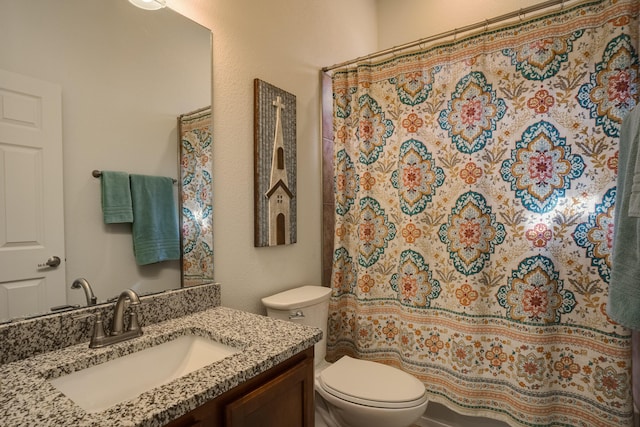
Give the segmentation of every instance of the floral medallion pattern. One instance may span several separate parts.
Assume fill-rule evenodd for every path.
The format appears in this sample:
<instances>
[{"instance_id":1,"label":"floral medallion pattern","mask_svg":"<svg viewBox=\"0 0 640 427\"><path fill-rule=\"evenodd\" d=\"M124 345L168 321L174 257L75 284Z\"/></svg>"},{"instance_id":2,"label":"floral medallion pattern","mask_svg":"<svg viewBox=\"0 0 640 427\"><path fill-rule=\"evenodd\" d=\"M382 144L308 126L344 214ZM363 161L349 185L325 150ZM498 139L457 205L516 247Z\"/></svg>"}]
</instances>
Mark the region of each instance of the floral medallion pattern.
<instances>
[{"instance_id":1,"label":"floral medallion pattern","mask_svg":"<svg viewBox=\"0 0 640 427\"><path fill-rule=\"evenodd\" d=\"M624 371L619 370L612 366L603 367L599 366L596 366L594 376L594 387L597 391L602 392L607 399L611 400L624 398L629 393L629 389L628 385L630 380L628 373Z\"/></svg>"},{"instance_id":2,"label":"floral medallion pattern","mask_svg":"<svg viewBox=\"0 0 640 427\"><path fill-rule=\"evenodd\" d=\"M519 354L516 362L517 376L526 382L527 385L536 384L541 383L544 379L547 364L544 357L539 357L534 353L528 353L527 355Z\"/></svg>"},{"instance_id":3,"label":"floral medallion pattern","mask_svg":"<svg viewBox=\"0 0 640 427\"><path fill-rule=\"evenodd\" d=\"M348 88L350 89L336 91L333 95L335 102L335 110L336 116L344 119L348 118L351 114L352 110L352 95L356 92L356 88Z\"/></svg>"},{"instance_id":4,"label":"floral medallion pattern","mask_svg":"<svg viewBox=\"0 0 640 427\"><path fill-rule=\"evenodd\" d=\"M376 263L385 250L389 241L395 237L396 231L395 225L389 222L387 217L384 211L376 200L369 197L366 197L360 200L360 207L361 219L358 225L359 252L358 259L360 266L369 267Z\"/></svg>"},{"instance_id":5,"label":"floral medallion pattern","mask_svg":"<svg viewBox=\"0 0 640 427\"><path fill-rule=\"evenodd\" d=\"M334 254L333 268L337 273L333 275L332 288L332 295L339 295L347 293L353 293L357 282L357 272L351 256L345 248L337 248Z\"/></svg>"},{"instance_id":6,"label":"floral medallion pattern","mask_svg":"<svg viewBox=\"0 0 640 427\"><path fill-rule=\"evenodd\" d=\"M579 29L566 38L554 37L538 39L524 44L519 49L508 48L503 50L502 53L511 58L512 65L515 65L515 69L523 75L527 80L544 80L557 74L562 64L567 62L569 55L573 48L573 41L581 37L584 31Z\"/></svg>"},{"instance_id":7,"label":"floral medallion pattern","mask_svg":"<svg viewBox=\"0 0 640 427\"><path fill-rule=\"evenodd\" d=\"M459 301L461 305L466 306L470 306L473 302L477 300L479 296L478 292L471 287L467 282L460 287L455 290L455 296Z\"/></svg>"},{"instance_id":8,"label":"floral medallion pattern","mask_svg":"<svg viewBox=\"0 0 640 427\"><path fill-rule=\"evenodd\" d=\"M576 228L573 234L573 237L577 245L586 249L587 257L591 259L591 265L597 267L600 276L605 283L610 283L610 277L612 261L611 259L613 246L614 224L614 208L616 188L611 188L604 196L601 203L596 205L595 212L590 213L587 222L580 223Z\"/></svg>"},{"instance_id":9,"label":"floral medallion pattern","mask_svg":"<svg viewBox=\"0 0 640 427\"><path fill-rule=\"evenodd\" d=\"M527 230L525 234L526 238L533 243L533 246L537 248L542 248L546 247L547 243L552 240L553 234L552 230L548 228L546 224L542 223L538 223L532 228Z\"/></svg>"},{"instance_id":10,"label":"floral medallion pattern","mask_svg":"<svg viewBox=\"0 0 640 427\"><path fill-rule=\"evenodd\" d=\"M460 172L459 176L466 184L471 185L476 183L478 179L482 177L483 173L481 168L476 166L475 162L468 162Z\"/></svg>"},{"instance_id":11,"label":"floral medallion pattern","mask_svg":"<svg viewBox=\"0 0 640 427\"><path fill-rule=\"evenodd\" d=\"M508 317L520 321L539 323L556 323L560 321L561 314L570 313L576 304L575 297L571 291L563 289L563 281L559 279L559 274L555 270L551 260L543 256L536 256L525 259L512 274L507 285L500 287L497 294L499 305L507 309Z\"/></svg>"},{"instance_id":12,"label":"floral medallion pattern","mask_svg":"<svg viewBox=\"0 0 640 427\"><path fill-rule=\"evenodd\" d=\"M424 120L420 118L417 114L412 112L402 121L402 126L410 133L417 133L424 124Z\"/></svg>"},{"instance_id":13,"label":"floral medallion pattern","mask_svg":"<svg viewBox=\"0 0 640 427\"><path fill-rule=\"evenodd\" d=\"M592 0L559 7L543 16L524 17L514 23L360 67L334 71L333 178L325 183L333 192L334 230L325 234L334 238L326 259L333 269L326 284L332 287L327 338L327 358L331 361L347 355L400 367L425 383L431 400L464 414L493 418L518 427L632 426L630 332L605 315L608 297L618 153L619 119L640 100L637 51L640 40L640 6L637 0Z\"/></svg>"},{"instance_id":14,"label":"floral medallion pattern","mask_svg":"<svg viewBox=\"0 0 640 427\"><path fill-rule=\"evenodd\" d=\"M511 188L529 211L540 213L548 212L556 206L558 199L564 197L566 190L570 188L572 180L579 178L584 170L584 162L581 156L571 154L571 147L566 145L566 139L561 137L557 129L552 124L542 121L528 127L523 134L522 139L516 142L516 149L512 150L510 159L506 160L502 163L501 173L504 180L511 183Z\"/></svg>"},{"instance_id":15,"label":"floral medallion pattern","mask_svg":"<svg viewBox=\"0 0 640 427\"><path fill-rule=\"evenodd\" d=\"M368 95L362 95L359 100L359 120L356 134L360 142L360 162L368 165L376 161L383 150L386 141L393 133L394 129L394 125L392 121L387 119L376 101Z\"/></svg>"},{"instance_id":16,"label":"floral medallion pattern","mask_svg":"<svg viewBox=\"0 0 640 427\"><path fill-rule=\"evenodd\" d=\"M639 68L637 51L629 36L624 33L609 42L604 52L601 62L596 64L595 72L591 74L589 82L582 85L577 96L578 101L581 106L589 110L590 118L595 118L596 126L601 126L606 135L613 137L619 136L620 125L624 116L638 103L638 74Z\"/></svg>"},{"instance_id":17,"label":"floral medallion pattern","mask_svg":"<svg viewBox=\"0 0 640 427\"><path fill-rule=\"evenodd\" d=\"M553 369L558 375L558 379L561 381L569 381L573 380L574 376L580 372L580 368L579 364L575 363L575 357L571 354L566 355L562 353L559 360L556 361L553 365Z\"/></svg>"},{"instance_id":18,"label":"floral medallion pattern","mask_svg":"<svg viewBox=\"0 0 640 427\"><path fill-rule=\"evenodd\" d=\"M359 178L356 173L353 163L345 150L340 150L336 155L336 172L334 178L334 186L336 209L336 213L342 216L346 215L354 203L357 191L359 190Z\"/></svg>"},{"instance_id":19,"label":"floral medallion pattern","mask_svg":"<svg viewBox=\"0 0 640 427\"><path fill-rule=\"evenodd\" d=\"M408 250L401 253L399 261L398 272L392 275L390 280L391 288L398 293L398 300L405 304L417 307L429 307L432 300L437 298L442 290L438 281L432 278L432 274L422 255L412 250Z\"/></svg>"},{"instance_id":20,"label":"floral medallion pattern","mask_svg":"<svg viewBox=\"0 0 640 427\"><path fill-rule=\"evenodd\" d=\"M538 114L543 114L548 112L551 107L555 104L555 100L553 96L546 90L542 89L536 92L532 98L528 99L527 106L533 110Z\"/></svg>"},{"instance_id":21,"label":"floral medallion pattern","mask_svg":"<svg viewBox=\"0 0 640 427\"><path fill-rule=\"evenodd\" d=\"M397 87L396 88L399 100L404 104L412 106L417 105L427 100L432 89L432 81L433 83L432 73L420 71L416 71L414 72L406 73L399 76L391 78L389 82Z\"/></svg>"},{"instance_id":22,"label":"floral medallion pattern","mask_svg":"<svg viewBox=\"0 0 640 427\"><path fill-rule=\"evenodd\" d=\"M422 235L422 231L418 228L412 223L408 223L406 227L403 228L401 233L403 238L404 238L407 243L415 243L416 239L420 238Z\"/></svg>"},{"instance_id":23,"label":"floral medallion pattern","mask_svg":"<svg viewBox=\"0 0 640 427\"><path fill-rule=\"evenodd\" d=\"M399 190L400 207L403 213L410 215L416 215L423 211L436 192L436 188L442 186L445 178L444 172L441 167L436 166L431 154L427 150L424 144L417 140L412 139L403 143L400 148L398 168L391 176L392 185Z\"/></svg>"},{"instance_id":24,"label":"floral medallion pattern","mask_svg":"<svg viewBox=\"0 0 640 427\"><path fill-rule=\"evenodd\" d=\"M495 91L482 72L471 72L458 82L447 109L441 111L439 118L439 123L442 129L447 130L452 141L460 152L468 154L476 152L482 149L496 128L496 124L504 115L506 111L506 105L503 99L497 98Z\"/></svg>"},{"instance_id":25,"label":"floral medallion pattern","mask_svg":"<svg viewBox=\"0 0 640 427\"><path fill-rule=\"evenodd\" d=\"M473 192L467 192L458 199L450 215L447 223L441 225L439 232L440 241L447 244L447 249L457 271L468 276L480 272L491 255L494 251L494 247L504 241L506 234L503 224L496 222L495 215L487 204L485 199L481 194Z\"/></svg>"}]
</instances>

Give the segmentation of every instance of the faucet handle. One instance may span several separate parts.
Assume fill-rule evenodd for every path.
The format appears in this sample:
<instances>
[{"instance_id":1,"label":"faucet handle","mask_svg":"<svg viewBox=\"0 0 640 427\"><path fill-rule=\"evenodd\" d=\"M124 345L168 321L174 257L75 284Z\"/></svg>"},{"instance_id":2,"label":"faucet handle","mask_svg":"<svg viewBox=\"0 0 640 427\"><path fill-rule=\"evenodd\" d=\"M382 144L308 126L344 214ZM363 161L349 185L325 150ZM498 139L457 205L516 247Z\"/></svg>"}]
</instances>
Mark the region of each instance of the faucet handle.
<instances>
[{"instance_id":1,"label":"faucet handle","mask_svg":"<svg viewBox=\"0 0 640 427\"><path fill-rule=\"evenodd\" d=\"M130 309L129 318L129 326L128 330L131 331L141 331L141 328L139 324L138 319L137 313L134 309Z\"/></svg>"},{"instance_id":2,"label":"faucet handle","mask_svg":"<svg viewBox=\"0 0 640 427\"><path fill-rule=\"evenodd\" d=\"M94 320L94 326L92 338L92 341L104 339L106 335L104 329L104 325L103 321L102 314L101 312L97 312L95 315Z\"/></svg>"},{"instance_id":3,"label":"faucet handle","mask_svg":"<svg viewBox=\"0 0 640 427\"><path fill-rule=\"evenodd\" d=\"M88 313L80 315L73 316L74 319L81 319L92 318L94 321L92 334L89 347L92 348L96 347L99 342L103 341L106 337L102 313L98 311L99 312L93 313Z\"/></svg>"}]
</instances>

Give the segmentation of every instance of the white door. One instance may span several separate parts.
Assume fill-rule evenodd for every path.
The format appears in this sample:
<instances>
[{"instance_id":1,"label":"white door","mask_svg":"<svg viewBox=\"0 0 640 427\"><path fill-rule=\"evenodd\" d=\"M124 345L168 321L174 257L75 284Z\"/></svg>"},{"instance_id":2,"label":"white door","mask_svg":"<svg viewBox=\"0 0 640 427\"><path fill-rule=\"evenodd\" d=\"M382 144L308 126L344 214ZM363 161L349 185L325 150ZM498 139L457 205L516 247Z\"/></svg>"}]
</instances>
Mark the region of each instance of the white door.
<instances>
[{"instance_id":1,"label":"white door","mask_svg":"<svg viewBox=\"0 0 640 427\"><path fill-rule=\"evenodd\" d=\"M0 321L49 311L51 307L62 305L66 303L62 167L62 131L61 86L0 69ZM56 256L61 262L56 266Z\"/></svg>"}]
</instances>

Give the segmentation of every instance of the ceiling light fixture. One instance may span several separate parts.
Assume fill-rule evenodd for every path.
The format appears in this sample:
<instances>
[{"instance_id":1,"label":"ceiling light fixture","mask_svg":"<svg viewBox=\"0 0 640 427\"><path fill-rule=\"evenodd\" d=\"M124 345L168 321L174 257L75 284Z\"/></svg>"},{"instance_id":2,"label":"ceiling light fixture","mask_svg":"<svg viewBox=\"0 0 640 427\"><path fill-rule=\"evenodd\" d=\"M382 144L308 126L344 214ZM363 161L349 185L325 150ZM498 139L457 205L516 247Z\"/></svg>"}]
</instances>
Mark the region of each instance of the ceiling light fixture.
<instances>
[{"instance_id":1,"label":"ceiling light fixture","mask_svg":"<svg viewBox=\"0 0 640 427\"><path fill-rule=\"evenodd\" d=\"M157 10L166 7L166 0L129 0L130 3L139 8L147 10Z\"/></svg>"}]
</instances>

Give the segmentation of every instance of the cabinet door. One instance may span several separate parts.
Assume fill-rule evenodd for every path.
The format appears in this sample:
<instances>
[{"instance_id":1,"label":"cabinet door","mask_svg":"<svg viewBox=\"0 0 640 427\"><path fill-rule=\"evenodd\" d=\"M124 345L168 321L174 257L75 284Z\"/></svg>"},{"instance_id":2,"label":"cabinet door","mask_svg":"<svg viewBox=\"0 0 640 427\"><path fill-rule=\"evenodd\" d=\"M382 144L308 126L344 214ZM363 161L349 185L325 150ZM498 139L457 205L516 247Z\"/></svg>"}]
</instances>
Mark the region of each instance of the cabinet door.
<instances>
[{"instance_id":1,"label":"cabinet door","mask_svg":"<svg viewBox=\"0 0 640 427\"><path fill-rule=\"evenodd\" d=\"M314 408L313 363L313 359L307 359L286 372L225 406L225 427L313 427Z\"/></svg>"}]
</instances>

